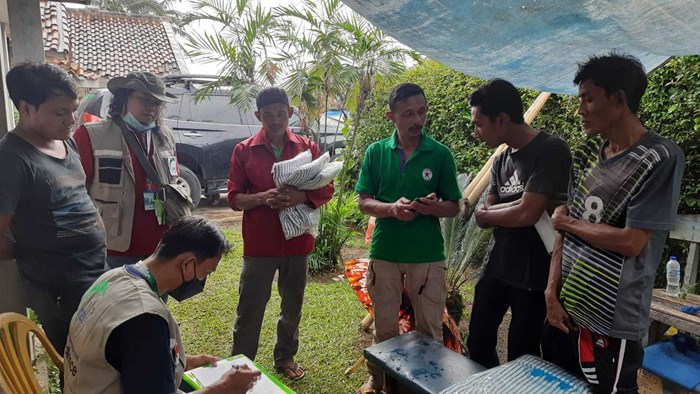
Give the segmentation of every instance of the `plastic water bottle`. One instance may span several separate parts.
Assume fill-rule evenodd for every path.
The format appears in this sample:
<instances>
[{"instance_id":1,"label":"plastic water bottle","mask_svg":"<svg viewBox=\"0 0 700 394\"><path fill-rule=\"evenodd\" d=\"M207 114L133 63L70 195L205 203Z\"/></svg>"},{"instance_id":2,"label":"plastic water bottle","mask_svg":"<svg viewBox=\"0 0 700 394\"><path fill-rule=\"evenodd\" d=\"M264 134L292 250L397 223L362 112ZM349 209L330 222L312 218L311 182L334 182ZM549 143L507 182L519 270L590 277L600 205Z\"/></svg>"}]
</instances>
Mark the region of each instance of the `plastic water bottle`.
<instances>
[{"instance_id":1,"label":"plastic water bottle","mask_svg":"<svg viewBox=\"0 0 700 394\"><path fill-rule=\"evenodd\" d=\"M680 265L675 256L671 256L669 260L666 265L666 271L667 283L666 294L670 296L678 297L680 293Z\"/></svg>"}]
</instances>

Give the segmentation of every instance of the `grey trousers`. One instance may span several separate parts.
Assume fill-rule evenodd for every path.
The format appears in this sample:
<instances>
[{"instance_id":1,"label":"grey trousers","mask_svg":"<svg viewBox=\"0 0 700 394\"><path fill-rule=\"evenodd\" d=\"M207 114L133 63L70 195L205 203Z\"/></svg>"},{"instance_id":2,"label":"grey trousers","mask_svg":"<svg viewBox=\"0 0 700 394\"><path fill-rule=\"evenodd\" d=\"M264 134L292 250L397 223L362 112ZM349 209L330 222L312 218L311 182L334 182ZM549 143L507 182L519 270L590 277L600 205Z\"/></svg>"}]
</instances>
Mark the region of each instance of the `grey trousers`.
<instances>
[{"instance_id":1,"label":"grey trousers","mask_svg":"<svg viewBox=\"0 0 700 394\"><path fill-rule=\"evenodd\" d=\"M233 329L233 355L243 354L254 361L258 349L260 333L266 307L271 295L272 283L276 272L278 272L278 291L281 297L281 311L277 326L277 338L274 350L274 358L275 366L281 366L286 362L293 359L299 348L299 331L305 287L307 282L308 266L308 255L283 257L258 257L244 256L239 288L239 302L237 308L237 315Z\"/></svg>"}]
</instances>

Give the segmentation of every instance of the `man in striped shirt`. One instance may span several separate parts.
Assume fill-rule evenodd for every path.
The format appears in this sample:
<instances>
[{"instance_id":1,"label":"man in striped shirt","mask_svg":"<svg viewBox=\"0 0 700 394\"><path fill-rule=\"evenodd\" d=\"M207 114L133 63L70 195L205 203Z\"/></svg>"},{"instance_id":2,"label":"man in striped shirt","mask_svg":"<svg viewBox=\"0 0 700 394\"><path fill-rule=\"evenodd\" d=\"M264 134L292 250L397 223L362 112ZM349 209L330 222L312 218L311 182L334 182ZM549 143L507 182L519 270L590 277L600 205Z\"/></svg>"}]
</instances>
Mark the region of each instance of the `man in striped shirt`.
<instances>
[{"instance_id":1,"label":"man in striped shirt","mask_svg":"<svg viewBox=\"0 0 700 394\"><path fill-rule=\"evenodd\" d=\"M570 183L568 205L557 208L552 218L553 226L559 233L551 261L549 282L545 293L548 323L543 340L543 354L545 358L585 377L597 393L637 392L637 370L642 366L643 352L641 340L646 333L654 278L668 233L675 223L684 161L683 153L679 147L643 125L637 115L641 98L647 86L645 71L639 61L631 56L612 54L608 56L594 57L580 66L574 81L579 87L579 113L588 136L601 136L603 141L591 139L574 158Z\"/></svg>"}]
</instances>

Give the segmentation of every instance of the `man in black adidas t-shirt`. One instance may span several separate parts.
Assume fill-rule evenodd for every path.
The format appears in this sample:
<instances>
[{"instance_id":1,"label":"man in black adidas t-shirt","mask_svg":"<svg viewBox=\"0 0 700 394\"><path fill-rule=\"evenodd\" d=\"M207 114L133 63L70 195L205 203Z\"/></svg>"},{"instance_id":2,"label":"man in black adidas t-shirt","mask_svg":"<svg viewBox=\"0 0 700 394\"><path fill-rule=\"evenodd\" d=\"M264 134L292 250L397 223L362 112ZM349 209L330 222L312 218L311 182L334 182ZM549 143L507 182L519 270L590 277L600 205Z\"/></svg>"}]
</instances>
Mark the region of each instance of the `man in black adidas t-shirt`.
<instances>
[{"instance_id":1,"label":"man in black adidas t-shirt","mask_svg":"<svg viewBox=\"0 0 700 394\"><path fill-rule=\"evenodd\" d=\"M642 366L643 352L641 341L647 330L653 283L668 232L674 226L684 165L683 153L678 146L642 125L637 115L641 99L647 85L647 79L641 62L630 56L611 55L593 58L580 66L574 82L579 88L579 111L587 135L604 137L603 144L593 139L574 156L568 205L557 208L552 218L554 229L560 232L555 244L546 296L549 323L543 339L543 357L585 377L596 393L637 393L637 370Z\"/></svg>"},{"instance_id":2,"label":"man in black adidas t-shirt","mask_svg":"<svg viewBox=\"0 0 700 394\"><path fill-rule=\"evenodd\" d=\"M509 307L512 313L508 342L508 361L525 354L539 355L541 329L546 313L544 294L548 276L550 256L534 226L546 210L553 210L555 199L566 194L571 158L568 146L562 139L534 129L524 122L522 101L516 88L507 81L496 79L475 91L469 98L476 138L494 148L502 144L509 146L496 158L492 168L491 183L486 204L474 212L478 226L494 228L482 274L476 286L469 329L468 348L472 359L489 368L499 365L496 349L498 328Z\"/></svg>"}]
</instances>

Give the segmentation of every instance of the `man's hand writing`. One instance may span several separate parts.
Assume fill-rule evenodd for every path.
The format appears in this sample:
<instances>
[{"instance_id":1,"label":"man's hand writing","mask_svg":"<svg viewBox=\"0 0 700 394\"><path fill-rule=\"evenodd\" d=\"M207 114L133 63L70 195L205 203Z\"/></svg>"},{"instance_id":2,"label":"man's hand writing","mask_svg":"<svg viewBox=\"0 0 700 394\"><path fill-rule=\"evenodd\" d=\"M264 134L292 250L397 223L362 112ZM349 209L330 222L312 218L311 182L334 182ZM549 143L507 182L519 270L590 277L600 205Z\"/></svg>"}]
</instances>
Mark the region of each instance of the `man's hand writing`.
<instances>
[{"instance_id":1,"label":"man's hand writing","mask_svg":"<svg viewBox=\"0 0 700 394\"><path fill-rule=\"evenodd\" d=\"M211 386L210 386L203 392L208 393L244 394L249 391L261 376L261 371L250 371L249 367L245 365L239 368L233 368L225 373L222 377Z\"/></svg>"}]
</instances>

